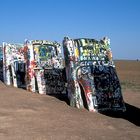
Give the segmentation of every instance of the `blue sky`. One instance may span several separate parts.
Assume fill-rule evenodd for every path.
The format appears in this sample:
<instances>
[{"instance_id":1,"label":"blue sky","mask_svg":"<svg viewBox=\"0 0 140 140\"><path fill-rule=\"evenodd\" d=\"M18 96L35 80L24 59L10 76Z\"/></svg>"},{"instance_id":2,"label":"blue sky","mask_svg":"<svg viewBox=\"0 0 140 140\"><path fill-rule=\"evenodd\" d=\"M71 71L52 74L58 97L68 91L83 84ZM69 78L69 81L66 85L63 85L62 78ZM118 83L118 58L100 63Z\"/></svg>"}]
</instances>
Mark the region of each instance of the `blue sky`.
<instances>
[{"instance_id":1,"label":"blue sky","mask_svg":"<svg viewBox=\"0 0 140 140\"><path fill-rule=\"evenodd\" d=\"M72 38L88 37L89 38L101 39L102 37L107 36L111 39L111 46L113 53L114 59L140 59L140 0L0 0L0 43L4 41L7 42L23 43L25 39L33 40L34 39L41 39L54 40L62 42L64 36L69 36Z\"/></svg>"}]
</instances>

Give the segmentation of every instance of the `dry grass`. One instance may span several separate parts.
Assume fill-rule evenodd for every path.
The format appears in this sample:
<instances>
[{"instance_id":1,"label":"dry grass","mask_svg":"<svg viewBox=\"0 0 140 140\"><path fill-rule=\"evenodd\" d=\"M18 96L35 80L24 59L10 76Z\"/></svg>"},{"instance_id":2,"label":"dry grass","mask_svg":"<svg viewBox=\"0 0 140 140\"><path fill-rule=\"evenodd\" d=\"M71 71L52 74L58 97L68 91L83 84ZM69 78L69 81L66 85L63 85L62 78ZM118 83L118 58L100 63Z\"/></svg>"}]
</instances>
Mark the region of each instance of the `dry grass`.
<instances>
[{"instance_id":1,"label":"dry grass","mask_svg":"<svg viewBox=\"0 0 140 140\"><path fill-rule=\"evenodd\" d=\"M117 71L120 81L121 85L123 90L130 89L133 91L140 91L140 61L125 60L125 61L123 60L119 61L121 60L117 60L116 62L115 60L115 63Z\"/></svg>"}]
</instances>

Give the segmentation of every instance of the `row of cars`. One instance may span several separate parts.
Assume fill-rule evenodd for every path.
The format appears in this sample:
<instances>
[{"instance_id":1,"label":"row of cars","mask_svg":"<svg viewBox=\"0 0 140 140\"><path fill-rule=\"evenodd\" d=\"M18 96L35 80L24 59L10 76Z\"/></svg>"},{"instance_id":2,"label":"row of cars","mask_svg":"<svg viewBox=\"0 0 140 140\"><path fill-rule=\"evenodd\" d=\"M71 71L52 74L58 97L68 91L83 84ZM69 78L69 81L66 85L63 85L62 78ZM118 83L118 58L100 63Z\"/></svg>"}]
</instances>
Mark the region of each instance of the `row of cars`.
<instances>
[{"instance_id":1,"label":"row of cars","mask_svg":"<svg viewBox=\"0 0 140 140\"><path fill-rule=\"evenodd\" d=\"M27 40L22 44L13 44L3 43L2 50L2 66L3 80L6 85L12 85L15 87L20 87L25 88L29 91L33 92L37 92L40 94L50 94L62 96L66 96L69 100L69 104L74 107L81 108L86 108L90 111L118 110L125 111L125 106L122 95L120 83L118 78L112 58L112 53L110 47L110 40L105 37L99 41L94 39L84 38L75 39L71 39L68 37L64 37L62 45L61 43L44 40Z\"/></svg>"}]
</instances>

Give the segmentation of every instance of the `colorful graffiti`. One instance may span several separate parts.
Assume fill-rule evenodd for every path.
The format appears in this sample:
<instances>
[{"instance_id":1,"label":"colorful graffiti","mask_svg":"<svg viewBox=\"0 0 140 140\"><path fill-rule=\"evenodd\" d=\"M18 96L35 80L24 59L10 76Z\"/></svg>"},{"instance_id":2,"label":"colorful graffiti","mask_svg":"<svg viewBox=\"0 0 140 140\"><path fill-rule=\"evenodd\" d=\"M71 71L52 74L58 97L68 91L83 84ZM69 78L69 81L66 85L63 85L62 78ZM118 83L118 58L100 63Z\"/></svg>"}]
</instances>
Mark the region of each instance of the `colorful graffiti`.
<instances>
[{"instance_id":1,"label":"colorful graffiti","mask_svg":"<svg viewBox=\"0 0 140 140\"><path fill-rule=\"evenodd\" d=\"M65 80L64 69L55 69L51 70L49 69L45 69L44 74L46 81L46 85L47 93L52 94L66 94L66 89L65 85L66 81Z\"/></svg>"},{"instance_id":2,"label":"colorful graffiti","mask_svg":"<svg viewBox=\"0 0 140 140\"><path fill-rule=\"evenodd\" d=\"M40 94L56 94L61 96L65 94L69 97L70 105L79 108L86 107L89 111L120 110L124 111L125 107L122 95L121 88L117 75L112 57L112 54L110 46L110 40L107 38L103 38L102 40L98 41L94 39L83 38L77 39L72 39L65 37L63 41L63 47L58 43L45 40L36 40L30 41L26 40L24 45L20 44L11 44L3 43L3 46L0 52L2 52L2 60L0 61L0 65L3 69L2 72L5 84L10 85L17 87L26 87L27 91L37 92Z\"/></svg>"},{"instance_id":3,"label":"colorful graffiti","mask_svg":"<svg viewBox=\"0 0 140 140\"><path fill-rule=\"evenodd\" d=\"M0 80L3 81L3 50L1 45L0 48Z\"/></svg>"},{"instance_id":4,"label":"colorful graffiti","mask_svg":"<svg viewBox=\"0 0 140 140\"><path fill-rule=\"evenodd\" d=\"M94 111L100 111L109 109L114 110L125 110L125 108L122 96L120 84L115 70L115 66L112 59L112 55L110 47L110 40L107 38L103 38L103 39L99 41L92 39L75 39L73 40L67 37L65 37L63 43L66 68L66 73L68 85L68 94L70 101L71 106L76 106L77 108L81 108L85 107L89 109L87 110Z\"/></svg>"},{"instance_id":5,"label":"colorful graffiti","mask_svg":"<svg viewBox=\"0 0 140 140\"><path fill-rule=\"evenodd\" d=\"M14 87L18 87L23 86L24 83L25 85L24 77L23 77L25 74L25 63L24 58L23 45L21 44L11 44L3 43L3 79L5 84L9 85L13 85Z\"/></svg>"},{"instance_id":6,"label":"colorful graffiti","mask_svg":"<svg viewBox=\"0 0 140 140\"><path fill-rule=\"evenodd\" d=\"M26 81L27 79L27 90L34 92L38 91L41 94L62 94L66 93L65 83L63 76L64 65L62 56L61 47L59 43L45 40L35 40L33 41L26 41L25 45L26 51L25 55L26 54L27 72L27 76Z\"/></svg>"}]
</instances>

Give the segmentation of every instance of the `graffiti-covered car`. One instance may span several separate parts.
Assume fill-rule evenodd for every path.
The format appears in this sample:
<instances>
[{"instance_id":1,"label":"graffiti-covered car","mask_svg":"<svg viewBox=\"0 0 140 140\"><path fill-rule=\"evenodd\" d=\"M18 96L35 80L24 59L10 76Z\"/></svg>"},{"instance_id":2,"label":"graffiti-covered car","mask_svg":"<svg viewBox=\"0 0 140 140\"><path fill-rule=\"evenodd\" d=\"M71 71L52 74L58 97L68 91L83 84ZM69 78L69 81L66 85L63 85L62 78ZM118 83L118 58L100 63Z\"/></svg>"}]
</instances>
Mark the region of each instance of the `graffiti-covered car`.
<instances>
[{"instance_id":1,"label":"graffiti-covered car","mask_svg":"<svg viewBox=\"0 0 140 140\"><path fill-rule=\"evenodd\" d=\"M25 72L26 74L25 68L24 53L23 48L23 44L17 44L3 43L2 53L3 57L2 56L3 62L2 66L3 68L3 79L5 84L8 85L13 85L15 87L25 87L26 83L25 82Z\"/></svg>"},{"instance_id":2,"label":"graffiti-covered car","mask_svg":"<svg viewBox=\"0 0 140 140\"><path fill-rule=\"evenodd\" d=\"M1 45L0 48L0 80L3 81L3 50Z\"/></svg>"},{"instance_id":3,"label":"graffiti-covered car","mask_svg":"<svg viewBox=\"0 0 140 140\"><path fill-rule=\"evenodd\" d=\"M26 76L26 82L27 90L34 92L38 92L41 94L65 94L66 92L65 84L64 67L64 61L62 57L62 52L61 48L62 48L60 44L56 42L53 42L45 40L34 40L30 41L26 40L24 46L25 57L26 63L26 71L27 69Z\"/></svg>"},{"instance_id":4,"label":"graffiti-covered car","mask_svg":"<svg viewBox=\"0 0 140 140\"><path fill-rule=\"evenodd\" d=\"M120 110L125 111L125 107L121 91L121 87L119 81L112 58L112 53L110 47L110 40L107 38L103 38L102 40L98 41L94 39L85 38L75 39L70 39L69 37L65 37L63 43L64 54L66 71L67 81L67 85L68 97L70 101L70 105L75 107L80 108L86 107L89 111L93 111L114 110Z\"/></svg>"}]
</instances>

